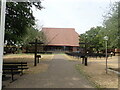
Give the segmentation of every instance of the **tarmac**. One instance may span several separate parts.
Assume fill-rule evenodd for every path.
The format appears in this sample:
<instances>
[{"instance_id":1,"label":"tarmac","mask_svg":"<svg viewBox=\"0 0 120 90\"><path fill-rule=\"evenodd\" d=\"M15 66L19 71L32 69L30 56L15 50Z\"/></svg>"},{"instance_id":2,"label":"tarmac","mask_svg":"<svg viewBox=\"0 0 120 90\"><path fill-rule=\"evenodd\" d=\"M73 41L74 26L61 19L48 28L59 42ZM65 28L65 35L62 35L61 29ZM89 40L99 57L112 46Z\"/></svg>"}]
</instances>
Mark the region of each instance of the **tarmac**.
<instances>
[{"instance_id":1,"label":"tarmac","mask_svg":"<svg viewBox=\"0 0 120 90\"><path fill-rule=\"evenodd\" d=\"M10 84L10 85L5 88L94 88L94 86L83 76L75 69L75 65L81 63L78 61L74 62L67 60L69 59L62 54L55 54L52 61L51 59L49 62L41 61L40 63L42 63L49 64L49 65L48 69L44 72L37 73L31 74L33 73L29 74L25 74L17 79L17 80L11 83ZM41 64L37 64L39 65Z\"/></svg>"}]
</instances>

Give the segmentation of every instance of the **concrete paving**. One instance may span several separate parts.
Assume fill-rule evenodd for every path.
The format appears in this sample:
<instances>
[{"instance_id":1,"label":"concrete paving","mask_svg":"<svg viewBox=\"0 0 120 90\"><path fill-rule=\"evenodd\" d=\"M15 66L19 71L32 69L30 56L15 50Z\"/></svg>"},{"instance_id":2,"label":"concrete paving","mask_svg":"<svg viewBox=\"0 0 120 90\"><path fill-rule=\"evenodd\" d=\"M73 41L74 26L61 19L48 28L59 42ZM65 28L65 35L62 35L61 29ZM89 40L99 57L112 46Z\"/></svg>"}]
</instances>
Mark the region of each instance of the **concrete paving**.
<instances>
[{"instance_id":1,"label":"concrete paving","mask_svg":"<svg viewBox=\"0 0 120 90\"><path fill-rule=\"evenodd\" d=\"M79 62L74 62L68 61L66 57L64 55L60 54L61 55L56 54L53 58L54 59L48 62L43 61L40 63L45 63L49 64L49 66L47 70L48 71L38 73L30 74L26 74L22 76L12 83L7 87L5 88L94 88L90 83L90 82L86 80L86 78L81 75L80 74L75 68L75 64L81 63Z\"/></svg>"}]
</instances>

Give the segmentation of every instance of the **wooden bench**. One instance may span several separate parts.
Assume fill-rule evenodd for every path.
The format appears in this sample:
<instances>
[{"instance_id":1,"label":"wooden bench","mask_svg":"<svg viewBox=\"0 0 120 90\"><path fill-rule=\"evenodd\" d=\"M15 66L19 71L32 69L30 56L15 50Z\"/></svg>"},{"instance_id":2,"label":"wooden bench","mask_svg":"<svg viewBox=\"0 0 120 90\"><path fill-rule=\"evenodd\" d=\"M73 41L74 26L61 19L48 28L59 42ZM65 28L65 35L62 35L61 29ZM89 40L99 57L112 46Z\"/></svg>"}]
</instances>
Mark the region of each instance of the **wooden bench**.
<instances>
[{"instance_id":1,"label":"wooden bench","mask_svg":"<svg viewBox=\"0 0 120 90\"><path fill-rule=\"evenodd\" d=\"M14 77L13 76L17 74L22 75L23 75L23 71L24 69L28 69L27 62L4 62L3 65L3 75L9 75L7 74L11 75L12 82L13 80L14 82Z\"/></svg>"}]
</instances>

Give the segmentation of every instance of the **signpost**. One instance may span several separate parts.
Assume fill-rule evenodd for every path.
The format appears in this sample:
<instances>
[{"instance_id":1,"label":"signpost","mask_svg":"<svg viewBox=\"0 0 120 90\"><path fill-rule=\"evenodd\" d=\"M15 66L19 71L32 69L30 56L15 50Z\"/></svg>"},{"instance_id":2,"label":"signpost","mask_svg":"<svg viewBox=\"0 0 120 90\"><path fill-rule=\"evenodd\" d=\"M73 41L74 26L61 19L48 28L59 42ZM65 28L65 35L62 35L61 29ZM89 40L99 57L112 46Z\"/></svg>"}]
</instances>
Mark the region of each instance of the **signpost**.
<instances>
[{"instance_id":1,"label":"signpost","mask_svg":"<svg viewBox=\"0 0 120 90\"><path fill-rule=\"evenodd\" d=\"M85 43L78 43L80 44L84 44L85 46L84 51L84 55L82 60L82 64L86 64L84 65L87 66L87 44L85 40Z\"/></svg>"},{"instance_id":2,"label":"signpost","mask_svg":"<svg viewBox=\"0 0 120 90\"><path fill-rule=\"evenodd\" d=\"M37 38L36 40L35 38L35 42L31 42L28 44L34 44L35 45L34 58L34 66L37 66L37 59L36 61L37 55L37 44L43 44L43 42L38 42Z\"/></svg>"},{"instance_id":3,"label":"signpost","mask_svg":"<svg viewBox=\"0 0 120 90\"><path fill-rule=\"evenodd\" d=\"M85 64L83 65L87 66L87 45L93 45L89 43L88 44L85 38L85 42L79 43L80 44L84 44L85 46L84 51L84 55L82 60L82 64Z\"/></svg>"}]
</instances>

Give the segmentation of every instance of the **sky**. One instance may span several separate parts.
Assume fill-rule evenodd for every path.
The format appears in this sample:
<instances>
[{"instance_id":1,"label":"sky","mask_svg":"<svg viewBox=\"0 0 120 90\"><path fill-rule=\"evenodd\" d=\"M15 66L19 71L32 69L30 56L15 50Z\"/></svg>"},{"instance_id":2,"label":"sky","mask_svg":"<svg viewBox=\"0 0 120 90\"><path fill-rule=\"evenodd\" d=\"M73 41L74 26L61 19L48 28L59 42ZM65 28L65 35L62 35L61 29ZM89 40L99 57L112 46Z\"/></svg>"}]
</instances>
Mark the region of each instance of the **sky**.
<instances>
[{"instance_id":1,"label":"sky","mask_svg":"<svg viewBox=\"0 0 120 90\"><path fill-rule=\"evenodd\" d=\"M44 27L61 28L75 28L75 31L79 34L85 33L86 31L90 30L91 27L102 26L104 18L103 16L107 14L108 11L109 13L109 8L112 3L119 0L42 0L42 6L45 8L41 10L37 10L37 9L33 7L33 15L35 16L36 20L36 22L38 29L42 26Z\"/></svg>"}]
</instances>

